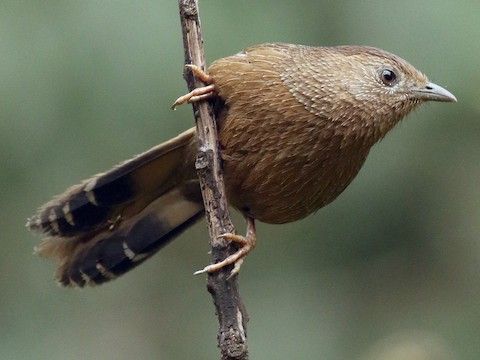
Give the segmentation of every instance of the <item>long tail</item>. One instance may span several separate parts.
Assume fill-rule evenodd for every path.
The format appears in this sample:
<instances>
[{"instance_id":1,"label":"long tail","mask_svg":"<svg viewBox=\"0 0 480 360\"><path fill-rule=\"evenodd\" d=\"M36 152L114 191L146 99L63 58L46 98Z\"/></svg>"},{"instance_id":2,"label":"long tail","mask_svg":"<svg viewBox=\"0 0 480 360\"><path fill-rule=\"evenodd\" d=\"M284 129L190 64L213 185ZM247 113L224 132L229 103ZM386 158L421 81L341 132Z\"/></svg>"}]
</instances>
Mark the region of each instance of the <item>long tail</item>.
<instances>
[{"instance_id":1,"label":"long tail","mask_svg":"<svg viewBox=\"0 0 480 360\"><path fill-rule=\"evenodd\" d=\"M73 187L40 208L37 214L27 222L27 227L50 235L35 249L40 255L56 259L59 265L55 276L63 286L79 286L100 284L123 274L147 259L201 216L203 208L199 185L194 176L192 149L195 145L194 130L191 129L175 138L117 166L107 173L97 175Z\"/></svg>"}]
</instances>

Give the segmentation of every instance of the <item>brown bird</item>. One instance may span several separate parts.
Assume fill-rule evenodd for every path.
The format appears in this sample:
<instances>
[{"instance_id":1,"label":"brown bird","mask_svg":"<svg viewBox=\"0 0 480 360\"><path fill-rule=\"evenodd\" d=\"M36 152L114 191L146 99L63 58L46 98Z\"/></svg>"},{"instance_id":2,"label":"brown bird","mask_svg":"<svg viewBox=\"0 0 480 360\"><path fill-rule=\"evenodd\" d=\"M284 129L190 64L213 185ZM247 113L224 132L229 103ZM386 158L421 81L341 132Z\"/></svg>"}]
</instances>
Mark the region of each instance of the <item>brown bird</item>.
<instances>
[{"instance_id":1,"label":"brown bird","mask_svg":"<svg viewBox=\"0 0 480 360\"><path fill-rule=\"evenodd\" d=\"M215 104L228 202L246 217L248 226L247 237L227 236L241 245L239 252L223 262L208 266L202 271L214 271L227 264L236 263L235 271L255 242L254 220L275 224L296 221L333 201L348 185L359 171L372 147L409 112L425 101L455 102L456 98L445 89L428 81L427 77L399 57L377 48L358 46L317 47L283 44L264 44L251 47L235 55L215 61L208 69L208 75L193 67L195 75L208 84L177 100L176 104L210 98ZM190 129L176 137L71 188L45 205L28 221L27 227L49 235L37 248L38 254L57 259L59 266L55 277L65 286L79 286L99 284L125 273L151 256L168 242L202 216L204 210L194 164L197 147L195 129Z\"/></svg>"}]
</instances>

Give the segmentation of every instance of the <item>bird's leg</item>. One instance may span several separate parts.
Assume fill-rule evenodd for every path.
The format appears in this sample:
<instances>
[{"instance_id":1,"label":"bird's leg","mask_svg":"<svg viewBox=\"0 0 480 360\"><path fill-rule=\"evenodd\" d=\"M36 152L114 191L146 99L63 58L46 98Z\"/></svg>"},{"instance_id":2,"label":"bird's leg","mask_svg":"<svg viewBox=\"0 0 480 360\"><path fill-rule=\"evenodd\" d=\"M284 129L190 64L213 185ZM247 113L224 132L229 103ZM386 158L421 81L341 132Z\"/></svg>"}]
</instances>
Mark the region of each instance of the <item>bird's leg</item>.
<instances>
[{"instance_id":1,"label":"bird's leg","mask_svg":"<svg viewBox=\"0 0 480 360\"><path fill-rule=\"evenodd\" d=\"M224 260L217 263L206 266L205 268L194 273L195 275L207 272L210 273L215 272L229 265L234 264L234 267L231 272L229 276L230 277L238 273L242 264L244 259L251 250L255 247L256 243L256 232L254 219L250 217L246 217L247 224L247 228L246 235L244 236L228 233L219 236L223 238L236 243L242 246L233 254L224 259Z\"/></svg>"},{"instance_id":2,"label":"bird's leg","mask_svg":"<svg viewBox=\"0 0 480 360\"><path fill-rule=\"evenodd\" d=\"M191 103L196 102L207 99L215 95L215 86L212 77L206 73L199 67L192 64L188 64L184 66L191 70L195 78L208 85L198 88L197 88L186 94L176 99L171 108L174 109L178 106L187 103Z\"/></svg>"}]
</instances>

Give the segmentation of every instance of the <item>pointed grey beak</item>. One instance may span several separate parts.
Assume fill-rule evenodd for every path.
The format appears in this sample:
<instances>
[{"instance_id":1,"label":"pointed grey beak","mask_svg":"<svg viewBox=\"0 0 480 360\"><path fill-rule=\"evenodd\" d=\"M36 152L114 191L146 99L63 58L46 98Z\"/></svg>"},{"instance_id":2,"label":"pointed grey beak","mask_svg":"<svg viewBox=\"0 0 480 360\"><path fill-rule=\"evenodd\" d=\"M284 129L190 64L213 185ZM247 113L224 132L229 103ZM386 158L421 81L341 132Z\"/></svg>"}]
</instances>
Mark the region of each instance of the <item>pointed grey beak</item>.
<instances>
[{"instance_id":1,"label":"pointed grey beak","mask_svg":"<svg viewBox=\"0 0 480 360\"><path fill-rule=\"evenodd\" d=\"M456 97L451 93L442 87L431 82L427 83L425 87L412 89L416 98L427 101L451 102L457 102Z\"/></svg>"}]
</instances>

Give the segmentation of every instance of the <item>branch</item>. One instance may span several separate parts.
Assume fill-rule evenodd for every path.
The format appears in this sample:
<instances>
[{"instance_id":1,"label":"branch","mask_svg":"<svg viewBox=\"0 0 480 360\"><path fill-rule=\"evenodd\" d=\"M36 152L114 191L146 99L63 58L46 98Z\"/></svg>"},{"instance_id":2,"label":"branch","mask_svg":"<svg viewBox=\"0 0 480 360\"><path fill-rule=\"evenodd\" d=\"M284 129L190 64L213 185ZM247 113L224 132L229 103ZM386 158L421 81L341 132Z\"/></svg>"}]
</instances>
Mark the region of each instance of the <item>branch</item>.
<instances>
[{"instance_id":1,"label":"branch","mask_svg":"<svg viewBox=\"0 0 480 360\"><path fill-rule=\"evenodd\" d=\"M216 125L212 105L206 101L193 104L199 148L195 164L201 187L209 230L212 259L213 263L219 262L237 251L236 246L220 238L221 234L234 232L234 228L230 218L226 198L220 158ZM246 332L247 315L239 293L237 275L228 278L233 267L229 266L219 271L208 275L208 282L207 287L213 298L219 323L218 342L222 360L244 360L248 359ZM205 60L197 0L179 0L180 15L185 53L185 64L195 64L205 70ZM184 76L190 91L203 85L195 80L190 71L185 71Z\"/></svg>"}]
</instances>

